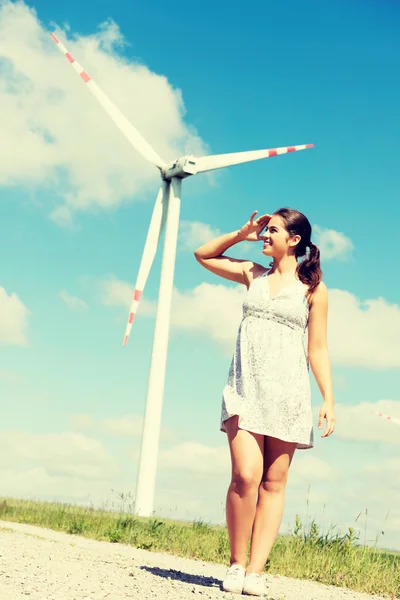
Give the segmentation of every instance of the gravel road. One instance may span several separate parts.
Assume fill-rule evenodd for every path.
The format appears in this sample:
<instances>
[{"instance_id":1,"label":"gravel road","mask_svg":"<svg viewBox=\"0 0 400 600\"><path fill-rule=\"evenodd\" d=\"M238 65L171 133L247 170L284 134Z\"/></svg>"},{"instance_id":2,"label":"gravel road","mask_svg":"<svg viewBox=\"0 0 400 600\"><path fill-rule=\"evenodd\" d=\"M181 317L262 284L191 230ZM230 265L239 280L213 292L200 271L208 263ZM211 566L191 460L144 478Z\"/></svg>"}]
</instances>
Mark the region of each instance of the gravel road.
<instances>
[{"instance_id":1,"label":"gravel road","mask_svg":"<svg viewBox=\"0 0 400 600\"><path fill-rule=\"evenodd\" d=\"M202 599L237 600L240 596L220 591L220 585L227 566L202 562L133 548L125 545L102 542L24 524L0 521L0 600L15 600L28 597L34 600L117 600L134 598L138 600L189 600L197 597ZM275 600L365 600L373 598L383 600L383 597L372 596L310 582L268 575L269 592L268 597Z\"/></svg>"}]
</instances>

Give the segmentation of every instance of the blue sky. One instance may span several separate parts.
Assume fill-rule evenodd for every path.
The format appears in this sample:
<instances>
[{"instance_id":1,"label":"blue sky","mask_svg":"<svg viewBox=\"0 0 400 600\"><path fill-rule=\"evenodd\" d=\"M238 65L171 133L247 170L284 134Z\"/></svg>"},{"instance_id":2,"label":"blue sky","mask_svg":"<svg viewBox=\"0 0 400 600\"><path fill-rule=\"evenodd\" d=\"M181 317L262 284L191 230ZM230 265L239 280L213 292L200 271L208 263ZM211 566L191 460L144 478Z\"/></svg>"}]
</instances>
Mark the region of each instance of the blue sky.
<instances>
[{"instance_id":1,"label":"blue sky","mask_svg":"<svg viewBox=\"0 0 400 600\"><path fill-rule=\"evenodd\" d=\"M161 514L220 521L230 472L225 436L219 432L220 401L233 349L244 290L205 271L194 260L192 250L212 236L239 228L253 211L270 212L284 204L300 209L309 217L322 252L324 276L330 292L329 342L332 358L338 417L337 433L326 441L318 439L314 450L296 455L291 475L283 531L298 513L304 516L309 486L310 509L326 525L352 526L359 512L369 508L368 539L374 539L390 509L380 544L400 548L400 513L398 509L399 428L372 415L374 409L400 417L399 379L400 285L396 275L398 267L399 184L397 174L400 85L395 76L398 69L400 8L392 2L285 3L253 2L243 10L225 2L196 4L155 2L60 4L39 1L29 4L0 1L0 43L1 95L0 206L2 267L0 281L0 401L2 405L2 478L5 494L80 502L113 502L110 489L134 492L160 268L160 252L156 259L128 347L121 348L126 319L158 183L157 174L130 148L48 37L53 27L77 59L167 161L189 149L199 153L220 153L315 142L313 150L238 167L184 181L157 490L156 509ZM260 245L242 244L229 253L263 262ZM321 399L313 383L313 404L317 412Z\"/></svg>"}]
</instances>

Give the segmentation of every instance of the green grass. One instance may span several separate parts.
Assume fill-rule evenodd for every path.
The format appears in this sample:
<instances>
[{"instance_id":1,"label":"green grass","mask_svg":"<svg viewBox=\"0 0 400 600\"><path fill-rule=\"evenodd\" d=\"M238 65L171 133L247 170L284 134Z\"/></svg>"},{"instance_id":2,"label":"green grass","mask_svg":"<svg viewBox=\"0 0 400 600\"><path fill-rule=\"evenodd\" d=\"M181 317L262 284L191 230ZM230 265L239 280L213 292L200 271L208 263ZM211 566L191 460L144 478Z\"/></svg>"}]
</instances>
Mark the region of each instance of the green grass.
<instances>
[{"instance_id":1,"label":"green grass","mask_svg":"<svg viewBox=\"0 0 400 600\"><path fill-rule=\"evenodd\" d=\"M177 556L188 557L210 562L229 563L229 545L226 527L211 525L201 521L183 522L157 518L140 518L127 513L93 509L58 503L52 503L0 498L0 519L10 521L32 524L108 542L129 544L138 548L169 553ZM279 536L273 548L266 569L269 573L310 580L373 594L387 594L393 600L400 595L400 554L359 544L353 528L343 535L334 532L334 528L323 535L315 521L305 528L298 517L292 535Z\"/></svg>"}]
</instances>

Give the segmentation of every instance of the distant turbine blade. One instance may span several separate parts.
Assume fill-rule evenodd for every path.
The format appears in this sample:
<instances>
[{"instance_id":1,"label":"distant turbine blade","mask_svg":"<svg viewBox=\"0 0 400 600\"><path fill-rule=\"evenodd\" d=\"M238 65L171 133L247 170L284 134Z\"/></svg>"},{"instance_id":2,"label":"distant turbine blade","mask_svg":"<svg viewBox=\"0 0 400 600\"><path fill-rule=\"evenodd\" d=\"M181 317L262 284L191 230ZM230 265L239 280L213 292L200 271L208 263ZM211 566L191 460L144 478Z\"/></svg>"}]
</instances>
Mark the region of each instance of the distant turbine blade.
<instances>
[{"instance_id":1,"label":"distant turbine blade","mask_svg":"<svg viewBox=\"0 0 400 600\"><path fill-rule=\"evenodd\" d=\"M148 231L135 288L125 333L123 345L126 346L128 341L132 326L133 321L137 312L137 309L152 266L157 249L159 241L165 222L165 217L166 207L169 190L169 183L163 182L158 193Z\"/></svg>"},{"instance_id":2,"label":"distant turbine blade","mask_svg":"<svg viewBox=\"0 0 400 600\"><path fill-rule=\"evenodd\" d=\"M391 416L376 411L372 411L374 414L387 420L391 421L396 424L399 425L400 425L400 419L397 419Z\"/></svg>"},{"instance_id":3,"label":"distant turbine blade","mask_svg":"<svg viewBox=\"0 0 400 600\"><path fill-rule=\"evenodd\" d=\"M119 110L108 98L84 70L80 64L73 58L65 47L58 39L53 32L51 36L56 43L60 50L65 56L93 94L97 99L107 113L137 151L145 158L161 169L165 164L164 162L150 145Z\"/></svg>"},{"instance_id":4,"label":"distant turbine blade","mask_svg":"<svg viewBox=\"0 0 400 600\"><path fill-rule=\"evenodd\" d=\"M311 148L315 145L313 144L309 144L305 145L301 145L262 150L207 156L196 158L196 169L197 173L204 172L230 166L280 155L306 149Z\"/></svg>"}]
</instances>

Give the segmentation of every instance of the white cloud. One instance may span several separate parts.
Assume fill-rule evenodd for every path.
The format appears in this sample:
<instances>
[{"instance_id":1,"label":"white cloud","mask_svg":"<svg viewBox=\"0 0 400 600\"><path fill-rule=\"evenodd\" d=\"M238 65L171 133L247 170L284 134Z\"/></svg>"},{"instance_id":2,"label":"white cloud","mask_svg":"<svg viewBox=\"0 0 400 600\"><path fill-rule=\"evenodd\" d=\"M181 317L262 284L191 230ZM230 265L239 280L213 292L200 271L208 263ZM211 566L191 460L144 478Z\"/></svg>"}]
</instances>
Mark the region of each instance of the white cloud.
<instances>
[{"instance_id":1,"label":"white cloud","mask_svg":"<svg viewBox=\"0 0 400 600\"><path fill-rule=\"evenodd\" d=\"M15 186L46 187L59 194L60 204L53 208L52 217L62 224L70 223L75 210L116 207L122 200L136 196L157 180L158 171L135 151L100 106L56 47L50 36L38 19L35 11L22 2L3 0L0 4L1 79L0 84L0 129L2 133L2 143L0 147L0 185ZM68 28L56 32L72 55L77 59L103 90L163 158L167 161L182 153L190 152L203 154L207 151L193 128L184 123L185 110L180 90L174 89L165 77L152 72L142 64L123 57L124 38L114 22L108 21L100 25L96 33L69 39Z\"/></svg>"},{"instance_id":2,"label":"white cloud","mask_svg":"<svg viewBox=\"0 0 400 600\"><path fill-rule=\"evenodd\" d=\"M354 248L352 241L344 233L334 230L321 228L317 225L313 225L313 230L316 236L316 243L320 250L322 260L327 260L335 258L338 259L345 259L349 257Z\"/></svg>"},{"instance_id":3,"label":"white cloud","mask_svg":"<svg viewBox=\"0 0 400 600\"><path fill-rule=\"evenodd\" d=\"M172 325L178 328L192 331L198 335L211 337L216 342L228 353L232 351L241 317L241 308L246 290L244 286L228 287L222 284L216 285L203 282L192 290L181 292L175 289L172 306Z\"/></svg>"},{"instance_id":4,"label":"white cloud","mask_svg":"<svg viewBox=\"0 0 400 600\"><path fill-rule=\"evenodd\" d=\"M29 311L16 294L8 296L6 290L0 286L0 344L8 345L27 346L27 328Z\"/></svg>"},{"instance_id":5,"label":"white cloud","mask_svg":"<svg viewBox=\"0 0 400 600\"><path fill-rule=\"evenodd\" d=\"M85 414L74 414L69 417L69 422L71 427L73 431L84 432L90 431L95 425L95 421L92 416Z\"/></svg>"},{"instance_id":6,"label":"white cloud","mask_svg":"<svg viewBox=\"0 0 400 600\"><path fill-rule=\"evenodd\" d=\"M174 327L192 331L199 335L208 336L222 346L225 351L231 352L241 315L241 306L243 301L245 290L244 286L229 287L222 284L218 285L210 284L204 282L192 290L185 292L180 292L175 288L173 293L171 322ZM110 306L119 306L128 307L132 297L132 286L115 278L100 281L103 304ZM143 298L139 304L138 316L154 316L156 309L156 302L147 301Z\"/></svg>"},{"instance_id":7,"label":"white cloud","mask_svg":"<svg viewBox=\"0 0 400 600\"><path fill-rule=\"evenodd\" d=\"M379 442L387 444L400 444L400 426L374 414L376 412L380 412L391 416L400 420L400 401L390 400L381 400L374 403L362 402L353 406L347 406L336 402L335 410L337 421L335 435L342 438L360 441L373 442Z\"/></svg>"},{"instance_id":8,"label":"white cloud","mask_svg":"<svg viewBox=\"0 0 400 600\"><path fill-rule=\"evenodd\" d=\"M400 367L400 306L395 304L389 304L385 299L380 297L363 301L347 291L332 288L329 292L329 300L328 337L330 353L335 364L350 366L359 366L375 369Z\"/></svg>"},{"instance_id":9,"label":"white cloud","mask_svg":"<svg viewBox=\"0 0 400 600\"><path fill-rule=\"evenodd\" d=\"M132 300L134 288L133 286L127 282L119 280L113 276L108 279L100 281L101 295L102 302L107 306L116 306L129 307L129 304Z\"/></svg>"},{"instance_id":10,"label":"white cloud","mask_svg":"<svg viewBox=\"0 0 400 600\"><path fill-rule=\"evenodd\" d=\"M129 492L132 488L128 480L122 480L116 472L110 475L108 479L104 478L86 477L84 471L78 475L49 473L47 469L39 465L26 468L21 467L15 468L0 468L0 476L2 483L2 496L36 501L40 500L53 502L70 503L82 506L92 506L104 510L116 510L120 508L126 510L127 506L126 502L116 502L116 494L113 490L114 486L118 491L123 489Z\"/></svg>"},{"instance_id":11,"label":"white cloud","mask_svg":"<svg viewBox=\"0 0 400 600\"><path fill-rule=\"evenodd\" d=\"M76 502L83 503L89 500L93 487L90 490L84 480L77 478L73 479L69 476L62 476L50 475L45 468L38 466L26 469L17 468L0 468L0 475L2 482L2 496L14 497L28 499L67 502Z\"/></svg>"},{"instance_id":12,"label":"white cloud","mask_svg":"<svg viewBox=\"0 0 400 600\"><path fill-rule=\"evenodd\" d=\"M316 481L329 481L338 476L338 474L335 468L327 462L309 453L297 452L290 470L290 478L291 484L296 486L304 484L305 480L308 484Z\"/></svg>"},{"instance_id":13,"label":"white cloud","mask_svg":"<svg viewBox=\"0 0 400 600\"><path fill-rule=\"evenodd\" d=\"M110 417L98 419L86 414L76 414L70 416L69 421L71 426L74 431L85 432L94 431L117 437L137 439L141 438L144 419L142 415L132 414L127 414L120 417ZM163 442L168 442L175 441L181 437L180 433L162 425L160 437Z\"/></svg>"},{"instance_id":14,"label":"white cloud","mask_svg":"<svg viewBox=\"0 0 400 600\"><path fill-rule=\"evenodd\" d=\"M208 446L195 442L184 442L167 449L160 450L159 461L160 469L173 469L196 472L207 474L220 473L227 473L230 467L229 450L227 445L215 447Z\"/></svg>"},{"instance_id":15,"label":"white cloud","mask_svg":"<svg viewBox=\"0 0 400 600\"><path fill-rule=\"evenodd\" d=\"M377 463L369 463L365 465L363 470L368 475L374 477L374 479L384 483L394 490L400 493L400 479L399 475L400 471L400 458L393 458Z\"/></svg>"},{"instance_id":16,"label":"white cloud","mask_svg":"<svg viewBox=\"0 0 400 600\"><path fill-rule=\"evenodd\" d=\"M65 290L61 290L58 295L62 301L63 300L70 308L74 309L84 309L82 310L88 309L88 305L84 301L77 297L72 295L67 291Z\"/></svg>"},{"instance_id":17,"label":"white cloud","mask_svg":"<svg viewBox=\"0 0 400 600\"><path fill-rule=\"evenodd\" d=\"M143 424L143 417L138 415L126 415L118 418L106 418L101 420L101 426L103 431L110 434L122 437L130 437L137 438L141 436Z\"/></svg>"},{"instance_id":18,"label":"white cloud","mask_svg":"<svg viewBox=\"0 0 400 600\"><path fill-rule=\"evenodd\" d=\"M349 292L335 289L329 291L328 343L332 362L338 365L355 366L379 369L400 367L400 307L386 302L383 298L361 301ZM175 290L172 309L172 324L176 327L192 331L197 334L209 336L221 346L228 353L232 352L241 315L241 307L246 291L244 286L228 286L221 284L202 283L192 290L183 292Z\"/></svg>"},{"instance_id":19,"label":"white cloud","mask_svg":"<svg viewBox=\"0 0 400 600\"><path fill-rule=\"evenodd\" d=\"M98 419L88 414L75 414L70 416L69 422L74 431L94 431L114 435L121 437L140 437L142 431L143 417L136 415L127 415L118 417Z\"/></svg>"},{"instance_id":20,"label":"white cloud","mask_svg":"<svg viewBox=\"0 0 400 600\"><path fill-rule=\"evenodd\" d=\"M187 221L183 220L180 222L179 235L179 248L183 251L194 252L198 247L211 240L222 235L222 232L217 228L212 228L209 224L197 221Z\"/></svg>"},{"instance_id":21,"label":"white cloud","mask_svg":"<svg viewBox=\"0 0 400 600\"><path fill-rule=\"evenodd\" d=\"M124 281L119 280L115 277L109 277L108 279L102 280L99 283L102 303L107 306L122 307L128 311L133 298L134 286ZM156 312L156 303L147 300L143 297L140 302L138 312L141 316L154 316Z\"/></svg>"},{"instance_id":22,"label":"white cloud","mask_svg":"<svg viewBox=\"0 0 400 600\"><path fill-rule=\"evenodd\" d=\"M0 465L4 468L24 465L37 467L38 463L49 475L79 477L89 479L101 479L109 477L117 467L110 458L106 450L98 440L73 432L43 433L32 433L24 431L15 430L13 431L3 431L0 440Z\"/></svg>"},{"instance_id":23,"label":"white cloud","mask_svg":"<svg viewBox=\"0 0 400 600\"><path fill-rule=\"evenodd\" d=\"M351 478L348 473L344 473L342 488L345 488L344 501L358 509L359 516L357 526L362 530L367 524L367 539L373 542L377 535L380 539L380 544L390 548L400 548L400 511L398 499L400 492L400 460L396 455L391 458L383 458L377 457L377 461L364 463L355 477ZM361 530L361 540L365 533ZM364 514L367 508L368 514ZM384 537L381 536L384 530Z\"/></svg>"},{"instance_id":24,"label":"white cloud","mask_svg":"<svg viewBox=\"0 0 400 600\"><path fill-rule=\"evenodd\" d=\"M331 289L329 295L328 342L331 359L334 364L349 366L358 366L375 369L400 367L400 307L395 304L390 304L382 298L378 298L362 301L348 291ZM182 292L174 290L172 306L172 325L177 328L188 330L198 335L211 337L226 353L232 353L241 316L241 306L246 293L245 286L227 286L223 284L202 283L194 289ZM127 309L131 301L133 286L114 278L100 282L103 303L112 306L122 306ZM139 305L138 316L154 316L156 304L143 299Z\"/></svg>"}]
</instances>

